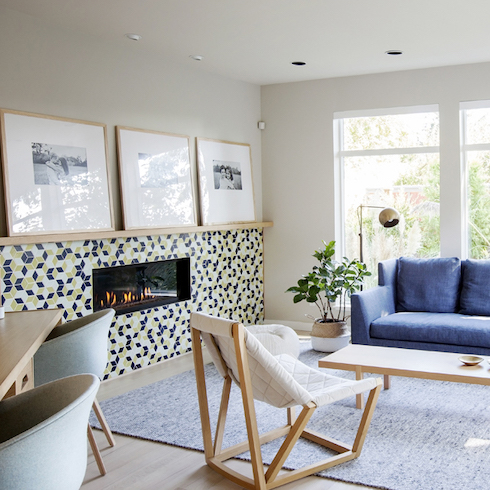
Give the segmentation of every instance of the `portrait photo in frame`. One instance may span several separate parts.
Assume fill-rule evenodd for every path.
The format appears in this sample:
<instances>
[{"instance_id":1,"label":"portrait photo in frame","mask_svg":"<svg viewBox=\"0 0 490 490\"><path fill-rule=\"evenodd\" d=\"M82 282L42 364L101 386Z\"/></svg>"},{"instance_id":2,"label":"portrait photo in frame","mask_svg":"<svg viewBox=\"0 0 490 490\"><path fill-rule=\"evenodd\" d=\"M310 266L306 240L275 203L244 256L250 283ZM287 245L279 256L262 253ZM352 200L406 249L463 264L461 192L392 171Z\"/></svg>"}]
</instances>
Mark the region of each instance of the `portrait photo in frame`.
<instances>
[{"instance_id":1,"label":"portrait photo in frame","mask_svg":"<svg viewBox=\"0 0 490 490\"><path fill-rule=\"evenodd\" d=\"M190 158L189 137L160 132L117 126L116 130L124 222L125 230L138 229L192 226L197 224Z\"/></svg>"},{"instance_id":2,"label":"portrait photo in frame","mask_svg":"<svg viewBox=\"0 0 490 490\"><path fill-rule=\"evenodd\" d=\"M202 138L196 138L200 196L201 217L203 225L250 222L256 221L251 156L251 148L249 144L238 143Z\"/></svg>"},{"instance_id":3,"label":"portrait photo in frame","mask_svg":"<svg viewBox=\"0 0 490 490\"><path fill-rule=\"evenodd\" d=\"M2 161L7 220L7 231L9 236L35 235L114 230L107 164L107 133L105 124L63 118L1 109L0 113L2 134Z\"/></svg>"}]
</instances>

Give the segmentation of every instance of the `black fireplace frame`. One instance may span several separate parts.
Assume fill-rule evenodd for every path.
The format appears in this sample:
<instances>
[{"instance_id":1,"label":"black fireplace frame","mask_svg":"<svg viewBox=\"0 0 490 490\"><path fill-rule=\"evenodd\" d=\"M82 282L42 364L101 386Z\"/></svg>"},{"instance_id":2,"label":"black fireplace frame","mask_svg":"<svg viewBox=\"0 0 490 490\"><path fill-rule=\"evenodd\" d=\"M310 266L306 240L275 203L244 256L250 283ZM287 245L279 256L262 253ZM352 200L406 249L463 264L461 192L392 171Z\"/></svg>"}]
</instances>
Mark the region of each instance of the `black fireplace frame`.
<instances>
[{"instance_id":1,"label":"black fireplace frame","mask_svg":"<svg viewBox=\"0 0 490 490\"><path fill-rule=\"evenodd\" d=\"M92 304L94 312L111 307L116 311L116 316L142 310L150 309L161 306L191 299L190 257L166 259L150 262L142 262L131 264L117 266L94 268L92 272ZM157 264L162 263L168 264L171 262L175 263L176 294L165 296L152 297L137 303L106 305L102 305L97 300L101 291L101 283L108 282L106 277L113 277L118 274L127 277L135 276L135 281L137 281L136 276L149 267L154 268Z\"/></svg>"}]
</instances>

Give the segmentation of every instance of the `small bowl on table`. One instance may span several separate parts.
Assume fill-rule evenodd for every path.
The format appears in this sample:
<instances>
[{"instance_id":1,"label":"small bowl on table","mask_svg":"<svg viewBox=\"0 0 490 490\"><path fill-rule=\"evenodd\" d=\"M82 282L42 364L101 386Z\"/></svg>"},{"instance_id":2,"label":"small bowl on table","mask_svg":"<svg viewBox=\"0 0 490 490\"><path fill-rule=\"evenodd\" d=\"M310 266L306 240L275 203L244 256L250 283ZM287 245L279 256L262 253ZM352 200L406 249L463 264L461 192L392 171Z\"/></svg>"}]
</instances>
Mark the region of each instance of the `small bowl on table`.
<instances>
[{"instance_id":1,"label":"small bowl on table","mask_svg":"<svg viewBox=\"0 0 490 490\"><path fill-rule=\"evenodd\" d=\"M468 366L475 366L479 364L484 360L482 357L469 355L463 355L465 356L460 356L458 359L464 364Z\"/></svg>"}]
</instances>

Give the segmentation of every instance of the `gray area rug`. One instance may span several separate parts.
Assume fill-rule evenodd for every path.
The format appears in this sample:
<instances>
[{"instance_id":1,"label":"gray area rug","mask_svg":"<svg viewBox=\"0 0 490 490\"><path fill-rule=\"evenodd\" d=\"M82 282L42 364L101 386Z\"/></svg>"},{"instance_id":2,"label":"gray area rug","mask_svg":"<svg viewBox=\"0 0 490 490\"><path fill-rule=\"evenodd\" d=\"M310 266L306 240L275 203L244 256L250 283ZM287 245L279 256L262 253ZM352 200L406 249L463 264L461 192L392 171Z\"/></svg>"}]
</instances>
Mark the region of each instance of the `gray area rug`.
<instances>
[{"instance_id":1,"label":"gray area rug","mask_svg":"<svg viewBox=\"0 0 490 490\"><path fill-rule=\"evenodd\" d=\"M357 483L390 490L452 490L465 487L474 490L490 489L490 389L483 386L393 377L391 389L381 392L373 420L361 456L357 459L325 471L319 475L342 481ZM189 371L102 402L104 413L112 430L116 433L203 451L194 371ZM355 408L355 397L341 402L319 408L312 417L309 427L347 443L353 442L361 411ZM247 439L239 391L233 386L226 429L224 448ZM326 457L329 451L301 439L286 462L285 467L294 469ZM261 402L256 402L256 407L260 433L286 423L286 411L273 408ZM206 367L209 402L214 427L221 395L222 380L212 364ZM300 360L316 368L318 359L326 355L312 350L310 342L304 342ZM270 463L281 441L263 445L263 461ZM328 370L331 375L353 378L353 373ZM97 428L97 422L92 413L91 423Z\"/></svg>"}]
</instances>

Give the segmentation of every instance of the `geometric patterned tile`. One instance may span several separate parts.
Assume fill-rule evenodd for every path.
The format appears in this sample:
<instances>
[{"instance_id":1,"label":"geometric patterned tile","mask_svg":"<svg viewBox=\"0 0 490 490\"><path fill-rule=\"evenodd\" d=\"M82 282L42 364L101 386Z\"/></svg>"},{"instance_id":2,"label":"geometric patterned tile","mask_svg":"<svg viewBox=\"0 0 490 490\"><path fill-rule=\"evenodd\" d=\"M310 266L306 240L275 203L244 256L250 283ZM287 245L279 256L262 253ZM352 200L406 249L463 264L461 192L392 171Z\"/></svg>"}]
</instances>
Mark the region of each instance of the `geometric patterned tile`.
<instances>
[{"instance_id":1,"label":"geometric patterned tile","mask_svg":"<svg viewBox=\"0 0 490 490\"><path fill-rule=\"evenodd\" d=\"M3 301L6 311L58 308L63 308L65 322L92 312L92 269L96 268L185 257L189 257L191 262L191 300L117 316L109 332L109 360L105 375L106 379L191 351L189 320L191 310L202 311L226 318L233 318L247 324L261 323L264 318L263 291L263 230L259 228L227 231L212 231L166 235L150 235L137 237L6 246L0 246L0 264L3 270L2 285Z\"/></svg>"}]
</instances>

